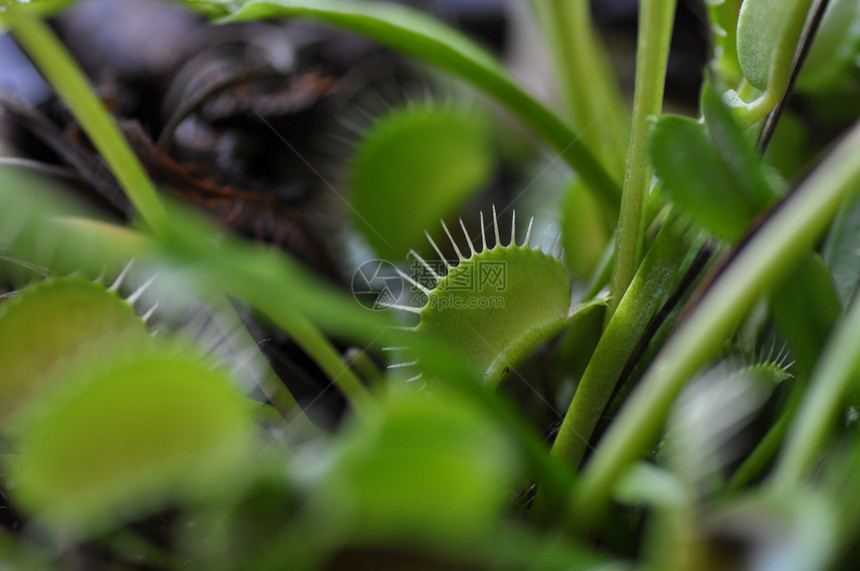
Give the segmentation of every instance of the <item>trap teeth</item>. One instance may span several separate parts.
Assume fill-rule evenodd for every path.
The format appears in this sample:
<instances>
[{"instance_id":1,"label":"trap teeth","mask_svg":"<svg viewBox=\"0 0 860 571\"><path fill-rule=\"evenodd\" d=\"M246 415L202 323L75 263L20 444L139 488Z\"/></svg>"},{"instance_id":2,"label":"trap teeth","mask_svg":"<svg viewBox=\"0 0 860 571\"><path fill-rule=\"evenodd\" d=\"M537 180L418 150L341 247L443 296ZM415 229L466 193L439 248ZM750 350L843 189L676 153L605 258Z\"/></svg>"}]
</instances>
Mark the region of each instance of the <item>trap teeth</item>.
<instances>
[{"instance_id":1,"label":"trap teeth","mask_svg":"<svg viewBox=\"0 0 860 571\"><path fill-rule=\"evenodd\" d=\"M462 263L465 259L458 246L452 236L447 226L444 221L445 220L440 220L442 226L450 241L453 248L456 253L458 258Z\"/></svg>"},{"instance_id":2,"label":"trap teeth","mask_svg":"<svg viewBox=\"0 0 860 571\"><path fill-rule=\"evenodd\" d=\"M533 227L534 217L531 217L528 225L525 238L523 242L522 247L529 247L529 244Z\"/></svg>"}]
</instances>

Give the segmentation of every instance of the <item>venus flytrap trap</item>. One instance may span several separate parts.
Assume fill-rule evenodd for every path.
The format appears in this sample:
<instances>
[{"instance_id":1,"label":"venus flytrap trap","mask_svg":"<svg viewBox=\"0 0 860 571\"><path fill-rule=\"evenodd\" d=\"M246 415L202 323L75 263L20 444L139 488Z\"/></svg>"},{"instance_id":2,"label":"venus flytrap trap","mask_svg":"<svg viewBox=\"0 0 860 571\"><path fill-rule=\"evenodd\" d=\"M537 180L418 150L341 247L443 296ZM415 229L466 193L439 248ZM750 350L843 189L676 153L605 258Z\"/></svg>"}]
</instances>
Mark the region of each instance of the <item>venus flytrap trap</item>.
<instances>
[{"instance_id":1,"label":"venus flytrap trap","mask_svg":"<svg viewBox=\"0 0 860 571\"><path fill-rule=\"evenodd\" d=\"M162 347L153 350L124 348L110 358L78 368L70 367L64 372L63 386L27 409L11 428L11 438L19 450L6 464L17 502L40 522L61 533L76 536L96 534L128 520L152 513L174 500L198 501L225 493L238 470L252 453L252 434L251 410L227 375L186 352Z\"/></svg>"},{"instance_id":2,"label":"venus flytrap trap","mask_svg":"<svg viewBox=\"0 0 860 571\"><path fill-rule=\"evenodd\" d=\"M133 342L145 346L151 341L142 318L138 317L130 303L120 298L116 292L78 276L46 280L32 285L5 302L0 310L0 336L4 341L0 350L0 358L5 363L3 377L0 383L0 424L4 425L30 402L57 383L56 374L58 370L71 366L77 357L106 350L112 345Z\"/></svg>"},{"instance_id":3,"label":"venus flytrap trap","mask_svg":"<svg viewBox=\"0 0 860 571\"><path fill-rule=\"evenodd\" d=\"M190 352L169 347L166 339L153 340L145 325L153 311L139 317L132 307L149 284L144 284L123 300L117 293L125 270L110 287L76 276L49 278L31 285L3 304L0 319L4 372L0 385L3 407L0 429L13 448L7 463L8 485L15 490L16 504L52 531L75 538L114 528L127 518L152 512L176 495L174 488L186 486L196 494L204 483L216 484L250 449L250 409L223 373ZM153 430L155 418L163 433ZM162 389L151 391L159 383Z\"/></svg>"},{"instance_id":4,"label":"venus flytrap trap","mask_svg":"<svg viewBox=\"0 0 860 571\"><path fill-rule=\"evenodd\" d=\"M415 329L418 343L427 335L446 340L466 357L474 375L491 388L495 387L517 361L532 351L539 343L551 339L572 316L570 309L571 302L570 279L567 271L558 258L561 254L556 241L546 253L542 250L546 233L536 246L531 246L533 219L530 223L521 244L517 242L515 212L512 216L512 233L507 245L502 244L496 211L493 207L491 226L493 230L489 248L483 212L481 216L480 242L477 247L461 219L460 224L468 246L466 254L462 252L444 222L443 227L458 258L455 267L448 262L432 238L426 236L443 261L446 270L442 276L417 253L411 253L435 283L429 288L406 274L401 275L427 297L422 307L393 306L417 314L421 320ZM420 369L421 361L413 363Z\"/></svg>"},{"instance_id":5,"label":"venus flytrap trap","mask_svg":"<svg viewBox=\"0 0 860 571\"><path fill-rule=\"evenodd\" d=\"M381 117L365 132L356 147L351 166L350 201L356 227L378 256L393 261L400 259L409 248L418 248L426 228L458 208L485 183L490 174L492 163L488 126L475 110L462 110L426 102L394 109Z\"/></svg>"}]
</instances>

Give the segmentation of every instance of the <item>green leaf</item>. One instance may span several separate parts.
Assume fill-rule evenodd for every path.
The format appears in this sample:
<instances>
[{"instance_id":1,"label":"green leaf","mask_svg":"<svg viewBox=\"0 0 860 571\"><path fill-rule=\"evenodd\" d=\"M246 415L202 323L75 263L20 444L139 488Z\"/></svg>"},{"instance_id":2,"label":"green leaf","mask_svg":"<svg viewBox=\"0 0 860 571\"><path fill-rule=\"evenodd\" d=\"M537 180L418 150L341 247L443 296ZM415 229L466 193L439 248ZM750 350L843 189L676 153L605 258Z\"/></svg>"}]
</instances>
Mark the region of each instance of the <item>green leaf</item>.
<instances>
[{"instance_id":1,"label":"green leaf","mask_svg":"<svg viewBox=\"0 0 860 571\"><path fill-rule=\"evenodd\" d=\"M858 256L858 244L860 244L860 198L855 193L842 203L838 215L831 228L826 240L823 252L824 259L832 275L841 305L846 307L854 295L860 282L860 256Z\"/></svg>"},{"instance_id":2,"label":"green leaf","mask_svg":"<svg viewBox=\"0 0 860 571\"><path fill-rule=\"evenodd\" d=\"M100 351L109 351L117 344L133 343L139 347L148 347L151 338L142 320L136 314L130 304L101 285L76 276L59 279L49 279L24 290L0 305L0 361L3 365L3 372L0 378L0 425L5 424L31 401L62 380L62 375L53 375L59 368L68 366L71 360Z\"/></svg>"},{"instance_id":3,"label":"green leaf","mask_svg":"<svg viewBox=\"0 0 860 571\"><path fill-rule=\"evenodd\" d=\"M13 440L20 450L6 461L15 503L51 527L74 535L89 534L161 508L167 501L195 499L217 489L246 456L251 437L250 409L224 372L195 357L163 348L156 351L139 351L126 346L126 350L101 355L99 360L64 370L64 388L34 406L14 425Z\"/></svg>"},{"instance_id":4,"label":"green leaf","mask_svg":"<svg viewBox=\"0 0 860 571\"><path fill-rule=\"evenodd\" d=\"M723 163L730 171L738 186L737 191L743 194L757 211L765 208L775 195L769 184L758 152L749 136L737 121L732 111L723 101L718 92L707 84L703 87L702 108L708 133Z\"/></svg>"},{"instance_id":5,"label":"green leaf","mask_svg":"<svg viewBox=\"0 0 860 571\"><path fill-rule=\"evenodd\" d=\"M466 112L431 104L396 109L376 121L360 142L353 160L351 196L355 224L379 257L393 261L401 261L409 250L417 248L424 239L423 231L453 212L483 185L491 174L493 159L487 124L474 112Z\"/></svg>"},{"instance_id":6,"label":"green leaf","mask_svg":"<svg viewBox=\"0 0 860 571\"><path fill-rule=\"evenodd\" d=\"M557 115L538 102L517 85L504 68L494 57L459 32L422 13L400 5L384 2L329 0L251 0L229 17L229 22L276 17L302 17L316 19L365 36L411 56L424 60L458 76L491 95L508 108L522 121L557 151L578 173L601 202L612 212L617 211L620 201L620 186L617 180L603 169L593 154Z\"/></svg>"},{"instance_id":7,"label":"green leaf","mask_svg":"<svg viewBox=\"0 0 860 571\"><path fill-rule=\"evenodd\" d=\"M693 120L682 117L664 116L657 121L651 133L651 157L656 175L663 181L664 192L689 215L697 222L718 236L733 241L740 237L762 206L758 191L749 190L758 187L745 176L739 175L749 163L745 158L739 158L727 164L723 157L728 151L720 152L709 137L705 127ZM718 136L729 139L728 133L716 128ZM722 140L723 144L731 144L730 140Z\"/></svg>"},{"instance_id":8,"label":"green leaf","mask_svg":"<svg viewBox=\"0 0 860 571\"><path fill-rule=\"evenodd\" d=\"M459 545L468 545L494 528L508 499L509 487L522 469L510 440L475 405L454 393L438 388L430 393L405 393L387 403L378 416L367 422L351 425L337 447L324 475L314 479L318 482L311 506L323 522L340 522L333 532L345 528L348 535L365 539L444 541Z\"/></svg>"},{"instance_id":9,"label":"green leaf","mask_svg":"<svg viewBox=\"0 0 860 571\"><path fill-rule=\"evenodd\" d=\"M745 0L741 6L737 32L737 49L741 68L748 82L758 89L767 90L777 76L787 75L790 64L794 56L795 47L803 27L811 0Z\"/></svg>"}]
</instances>

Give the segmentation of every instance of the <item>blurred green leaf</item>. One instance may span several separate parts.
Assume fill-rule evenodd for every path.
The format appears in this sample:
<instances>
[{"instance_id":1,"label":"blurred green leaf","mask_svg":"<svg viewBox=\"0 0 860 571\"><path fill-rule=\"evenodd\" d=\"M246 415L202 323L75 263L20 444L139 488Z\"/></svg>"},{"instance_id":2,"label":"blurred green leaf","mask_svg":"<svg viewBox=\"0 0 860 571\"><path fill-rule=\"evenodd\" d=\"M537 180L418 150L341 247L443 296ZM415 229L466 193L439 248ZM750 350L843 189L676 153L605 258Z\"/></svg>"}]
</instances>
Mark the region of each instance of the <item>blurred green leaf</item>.
<instances>
[{"instance_id":1,"label":"blurred green leaf","mask_svg":"<svg viewBox=\"0 0 860 571\"><path fill-rule=\"evenodd\" d=\"M94 218L93 213L74 203L67 196L55 191L51 185L42 179L23 175L13 167L0 165L0 269L11 283L24 285L39 276L74 272L93 277L99 275L116 276L132 257L144 254L151 246L140 234Z\"/></svg>"},{"instance_id":2,"label":"blurred green leaf","mask_svg":"<svg viewBox=\"0 0 860 571\"><path fill-rule=\"evenodd\" d=\"M397 108L377 120L358 144L352 166L351 195L354 223L380 258L396 262L404 259L409 249L417 249L424 240L424 231L438 225L438 220L452 213L483 185L491 174L493 163L487 123L474 111L463 111L432 104Z\"/></svg>"},{"instance_id":3,"label":"blurred green leaf","mask_svg":"<svg viewBox=\"0 0 860 571\"><path fill-rule=\"evenodd\" d=\"M298 308L327 330L366 341L376 338L382 328L392 322L378 312L367 311L348 295L319 279L286 253L265 248L238 238L179 204L165 201L172 223L168 232L158 240L140 232L92 219L58 193L51 192L34 179L17 176L11 168L0 168L0 252L23 261L47 266L48 270L58 272L80 270L95 275L106 268L109 276L132 258L155 264L166 264L186 273L203 295L224 292L252 303L262 309L274 308L272 312Z\"/></svg>"},{"instance_id":4,"label":"blurred green leaf","mask_svg":"<svg viewBox=\"0 0 860 571\"><path fill-rule=\"evenodd\" d=\"M510 485L521 473L522 467L515 448L507 436L472 403L447 390L435 390L431 393L403 394L389 402L377 417L365 423L352 425L339 443L326 473L319 478L312 504L323 522L340 522L344 529L329 529L334 534L340 532L356 539L386 538L399 540L442 541L464 546L496 528L509 493Z\"/></svg>"},{"instance_id":5,"label":"blurred green leaf","mask_svg":"<svg viewBox=\"0 0 860 571\"><path fill-rule=\"evenodd\" d=\"M251 431L250 409L224 372L195 356L164 347L149 351L129 347L62 371L64 390L57 390L34 405L14 425L12 439L19 449L6 463L15 501L22 508L53 528L74 535L87 534L157 510L172 500L198 499L226 488L249 451Z\"/></svg>"},{"instance_id":6,"label":"blurred green leaf","mask_svg":"<svg viewBox=\"0 0 860 571\"><path fill-rule=\"evenodd\" d=\"M73 359L91 355L99 351L111 351L114 346L132 343L143 349L149 345L151 338L142 320L138 317L130 304L101 285L76 276L48 279L20 292L0 305L0 360L3 364L3 371L0 377L0 425L6 424L12 416L21 411L27 404L62 379L62 374L50 375L68 366Z\"/></svg>"},{"instance_id":7,"label":"blurred green leaf","mask_svg":"<svg viewBox=\"0 0 860 571\"><path fill-rule=\"evenodd\" d=\"M841 204L840 209L827 237L823 251L823 256L832 276L839 299L842 305L846 307L856 292L860 276L860 257L858 253L860 242L860 196L855 192Z\"/></svg>"}]
</instances>

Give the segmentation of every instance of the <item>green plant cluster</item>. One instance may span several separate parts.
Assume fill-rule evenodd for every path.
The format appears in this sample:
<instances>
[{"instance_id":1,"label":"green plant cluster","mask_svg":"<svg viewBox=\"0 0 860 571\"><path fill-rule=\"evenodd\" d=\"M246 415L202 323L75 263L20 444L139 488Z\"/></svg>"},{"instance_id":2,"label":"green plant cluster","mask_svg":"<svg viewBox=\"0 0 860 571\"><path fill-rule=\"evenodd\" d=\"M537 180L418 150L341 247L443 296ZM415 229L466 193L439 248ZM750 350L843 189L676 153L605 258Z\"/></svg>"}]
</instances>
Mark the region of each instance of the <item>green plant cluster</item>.
<instances>
[{"instance_id":1,"label":"green plant cluster","mask_svg":"<svg viewBox=\"0 0 860 571\"><path fill-rule=\"evenodd\" d=\"M287 569L852 569L860 536L859 436L860 304L853 301L860 278L860 123L860 31L860 5L852 0L727 0L706 2L713 47L696 117L663 114L664 86L675 7L673 0L641 0L635 90L631 109L624 102L584 1L533 0L532 7L554 59L562 109L554 110L525 91L498 60L462 34L425 14L398 4L360 0L190 0L184 3L220 24L259 19L308 19L364 36L458 78L464 91L493 99L519 126L462 103L428 101L390 110L361 133L350 166L351 241L406 271L409 257L428 270L433 283L403 278L426 297L425 305L370 312L288 255L229 234L155 187L113 120L44 18L67 2L3 3L0 20L51 84L135 206L135 220L126 227L103 221L48 187L5 166L0 172L0 271L21 288L0 300L0 499L18 523L0 528L0 568L74 568L77 550L95 550L116 568ZM208 353L171 323L170 305L138 317L141 291L126 292L158 272L174 290L189 288L223 333L242 325L231 300L248 304L296 343L344 395L349 410L338 429L317 427L265 363L249 336L224 336L238 351ZM532 238L532 223L522 238L499 236L505 205L458 238L442 223L452 248L440 248L439 218L454 220L480 192L496 167L498 139L525 155L521 126L565 165L564 179L534 212L557 212L556 248ZM523 382L560 415L547 434L509 388ZM493 263L505 268L504 281L463 290L462 283ZM156 521L171 531L166 544L145 533ZM544 372L544 382L531 385L519 366ZM365 349L342 355L333 338ZM432 267L425 239L444 262ZM403 382L407 367L422 383ZM389 360L380 372L369 355Z\"/></svg>"}]
</instances>

